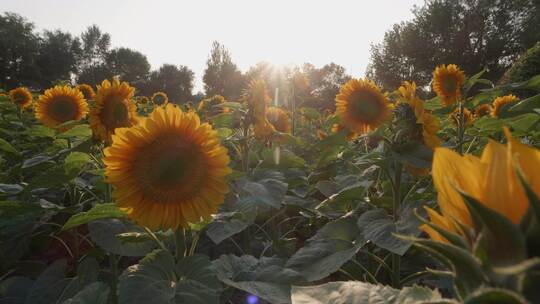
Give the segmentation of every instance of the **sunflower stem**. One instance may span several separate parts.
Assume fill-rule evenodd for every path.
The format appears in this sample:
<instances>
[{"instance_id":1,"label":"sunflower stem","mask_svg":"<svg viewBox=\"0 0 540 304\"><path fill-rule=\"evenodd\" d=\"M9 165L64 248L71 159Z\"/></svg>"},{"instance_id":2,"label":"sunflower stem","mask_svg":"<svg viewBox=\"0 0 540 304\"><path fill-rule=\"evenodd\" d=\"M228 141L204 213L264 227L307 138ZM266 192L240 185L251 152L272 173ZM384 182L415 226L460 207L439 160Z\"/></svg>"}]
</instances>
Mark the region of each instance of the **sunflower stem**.
<instances>
[{"instance_id":1,"label":"sunflower stem","mask_svg":"<svg viewBox=\"0 0 540 304\"><path fill-rule=\"evenodd\" d=\"M147 227L143 227L145 231L156 243L162 250L166 251L168 250L164 245L151 230Z\"/></svg>"},{"instance_id":2,"label":"sunflower stem","mask_svg":"<svg viewBox=\"0 0 540 304\"><path fill-rule=\"evenodd\" d=\"M185 229L181 227L180 227L175 230L175 239L176 255L177 261L179 261L185 257L186 251L186 242Z\"/></svg>"},{"instance_id":3,"label":"sunflower stem","mask_svg":"<svg viewBox=\"0 0 540 304\"><path fill-rule=\"evenodd\" d=\"M399 218L399 211L401 203L401 188L402 166L400 163L396 161L395 164L394 180L393 197L393 219L395 224ZM401 256L397 254L393 253L392 256L392 286L395 288L400 288L400 270Z\"/></svg>"},{"instance_id":4,"label":"sunflower stem","mask_svg":"<svg viewBox=\"0 0 540 304\"><path fill-rule=\"evenodd\" d=\"M458 131L458 142L457 149L459 154L463 154L463 143L465 126L464 107L463 102L461 101L460 100L458 104L459 108L459 112Z\"/></svg>"}]
</instances>

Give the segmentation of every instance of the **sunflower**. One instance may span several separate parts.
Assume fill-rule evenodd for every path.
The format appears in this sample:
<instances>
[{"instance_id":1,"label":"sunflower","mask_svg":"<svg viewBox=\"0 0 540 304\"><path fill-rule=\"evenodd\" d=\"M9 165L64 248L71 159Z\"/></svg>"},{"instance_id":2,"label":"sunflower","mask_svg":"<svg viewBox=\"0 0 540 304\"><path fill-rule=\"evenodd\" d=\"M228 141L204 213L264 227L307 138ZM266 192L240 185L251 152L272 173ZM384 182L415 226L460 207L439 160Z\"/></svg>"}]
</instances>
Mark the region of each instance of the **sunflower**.
<instances>
[{"instance_id":1,"label":"sunflower","mask_svg":"<svg viewBox=\"0 0 540 304\"><path fill-rule=\"evenodd\" d=\"M229 189L224 178L231 172L227 150L219 142L217 134L208 123L201 123L197 114L193 112L183 112L180 108L169 104L155 109L147 118L143 118L139 124L130 128L119 128L113 136L111 146L105 149L103 159L107 180L114 188L113 196L118 206L127 212L128 216L141 225L154 229L174 229L180 226L187 227L188 223L198 222L201 218L209 219L211 214L215 214Z\"/></svg>"},{"instance_id":2,"label":"sunflower","mask_svg":"<svg viewBox=\"0 0 540 304\"><path fill-rule=\"evenodd\" d=\"M143 104L147 104L149 102L149 98L145 96L138 96L136 100L137 100L138 103Z\"/></svg>"},{"instance_id":3,"label":"sunflower","mask_svg":"<svg viewBox=\"0 0 540 304\"><path fill-rule=\"evenodd\" d=\"M461 88L464 82L465 77L463 71L459 69L457 65L451 64L446 66L442 65L438 66L433 73L433 81L432 86L435 93L441 98L441 102L446 106L450 105L460 100L461 94Z\"/></svg>"},{"instance_id":4,"label":"sunflower","mask_svg":"<svg viewBox=\"0 0 540 304\"><path fill-rule=\"evenodd\" d=\"M529 202L516 172L519 167L525 179L536 195L540 197L540 150L529 147L514 139L505 126L504 131L508 141L506 145L490 140L484 150L480 158L469 154L462 156L448 148L437 148L434 153L433 168L433 182L438 194L438 203L442 214L431 209L427 209L432 223L450 232L465 235L461 226L475 229L470 214L459 191L463 192L477 200L485 206L503 215L515 224L519 223L529 207ZM443 242L447 242L447 240L430 227L425 225L421 228L428 233L432 239Z\"/></svg>"},{"instance_id":5,"label":"sunflower","mask_svg":"<svg viewBox=\"0 0 540 304\"><path fill-rule=\"evenodd\" d=\"M164 92L157 92L152 95L151 99L153 103L159 106L166 104L169 102L168 97Z\"/></svg>"},{"instance_id":6,"label":"sunflower","mask_svg":"<svg viewBox=\"0 0 540 304\"><path fill-rule=\"evenodd\" d=\"M376 85L372 81L359 79L352 79L342 86L339 93L336 97L336 113L341 119L344 126L356 133L362 134L374 130L383 123L390 118L391 112L391 108L386 97Z\"/></svg>"},{"instance_id":7,"label":"sunflower","mask_svg":"<svg viewBox=\"0 0 540 304\"><path fill-rule=\"evenodd\" d=\"M473 114L469 109L465 108L463 108L463 111L465 126L470 126L474 122L474 118ZM459 122L459 109L457 108L449 115L451 120L453 124L457 126Z\"/></svg>"},{"instance_id":8,"label":"sunflower","mask_svg":"<svg viewBox=\"0 0 540 304\"><path fill-rule=\"evenodd\" d=\"M270 124L272 124L275 129L279 132L284 133L290 133L291 131L291 127L289 121L289 117L288 113L284 110L280 108L276 107L269 107L266 112L266 117Z\"/></svg>"},{"instance_id":9,"label":"sunflower","mask_svg":"<svg viewBox=\"0 0 540 304\"><path fill-rule=\"evenodd\" d=\"M262 120L260 120L255 123L253 128L255 137L257 139L260 141L265 141L263 142L269 141L276 130L275 129L273 125L266 119Z\"/></svg>"},{"instance_id":10,"label":"sunflower","mask_svg":"<svg viewBox=\"0 0 540 304\"><path fill-rule=\"evenodd\" d=\"M20 87L9 91L10 99L11 97L12 102L23 108L25 108L31 105L33 98L31 93L27 88L23 87Z\"/></svg>"},{"instance_id":11,"label":"sunflower","mask_svg":"<svg viewBox=\"0 0 540 304\"><path fill-rule=\"evenodd\" d=\"M94 90L91 85L85 84L78 84L76 88L81 92L86 100L91 100L95 98L95 94Z\"/></svg>"},{"instance_id":12,"label":"sunflower","mask_svg":"<svg viewBox=\"0 0 540 304\"><path fill-rule=\"evenodd\" d=\"M7 97L8 95L4 93L0 93L0 97Z\"/></svg>"},{"instance_id":13,"label":"sunflower","mask_svg":"<svg viewBox=\"0 0 540 304\"><path fill-rule=\"evenodd\" d=\"M198 106L198 111L206 110L207 114L211 117L221 113L227 113L231 110L230 109L226 107L219 107L219 105L225 103L226 101L224 97L220 95L214 95L214 96L201 100Z\"/></svg>"},{"instance_id":14,"label":"sunflower","mask_svg":"<svg viewBox=\"0 0 540 304\"><path fill-rule=\"evenodd\" d=\"M97 86L97 94L95 100L95 106L90 112L90 125L94 133L94 136L109 143L111 139L111 135L114 134L115 129L121 127L128 127L137 123L136 105L131 100L134 94L135 89L126 82L121 83L118 79L113 79L112 83L105 79L100 86Z\"/></svg>"},{"instance_id":15,"label":"sunflower","mask_svg":"<svg viewBox=\"0 0 540 304\"><path fill-rule=\"evenodd\" d=\"M420 129L422 136L422 140L425 145L433 149L441 145L441 141L436 134L440 128L440 123L437 117L424 109L424 102L416 96L416 84L413 82L409 82L405 81L398 89L399 96L398 99L398 104L407 105L414 114L415 122L416 126Z\"/></svg>"},{"instance_id":16,"label":"sunflower","mask_svg":"<svg viewBox=\"0 0 540 304\"><path fill-rule=\"evenodd\" d=\"M344 130L346 130L346 139L349 141L353 140L357 138L358 138L359 134L352 131L346 127L340 124L336 124L338 123L334 124L333 124L330 131L335 134L340 132Z\"/></svg>"},{"instance_id":17,"label":"sunflower","mask_svg":"<svg viewBox=\"0 0 540 304\"><path fill-rule=\"evenodd\" d=\"M45 91L43 95L40 95L35 107L35 116L44 125L52 128L69 121L77 121L83 118L88 112L88 106L82 92L77 89L72 88L68 86L56 86Z\"/></svg>"},{"instance_id":18,"label":"sunflower","mask_svg":"<svg viewBox=\"0 0 540 304\"><path fill-rule=\"evenodd\" d=\"M515 96L510 94L505 96L499 97L494 100L492 104L491 116L494 117L498 117L503 106L514 103L518 101L518 98Z\"/></svg>"},{"instance_id":19,"label":"sunflower","mask_svg":"<svg viewBox=\"0 0 540 304\"><path fill-rule=\"evenodd\" d=\"M252 80L249 85L247 90L244 93L243 99L247 102L251 113L255 121L260 121L263 125L262 121L266 120L266 112L267 106L271 99L268 95L267 90L266 83L262 80Z\"/></svg>"},{"instance_id":20,"label":"sunflower","mask_svg":"<svg viewBox=\"0 0 540 304\"><path fill-rule=\"evenodd\" d=\"M491 106L490 104L481 104L483 105L479 105L475 108L474 115L475 113L475 117L479 118L488 115L490 115L491 111L492 111Z\"/></svg>"}]
</instances>

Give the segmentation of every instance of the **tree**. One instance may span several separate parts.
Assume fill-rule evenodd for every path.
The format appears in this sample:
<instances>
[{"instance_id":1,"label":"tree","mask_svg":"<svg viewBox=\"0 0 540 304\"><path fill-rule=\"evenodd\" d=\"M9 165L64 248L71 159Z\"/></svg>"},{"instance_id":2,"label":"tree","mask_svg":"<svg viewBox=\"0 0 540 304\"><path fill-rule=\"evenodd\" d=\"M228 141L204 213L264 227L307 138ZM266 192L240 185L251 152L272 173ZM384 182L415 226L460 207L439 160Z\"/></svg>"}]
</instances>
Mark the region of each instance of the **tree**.
<instances>
[{"instance_id":1,"label":"tree","mask_svg":"<svg viewBox=\"0 0 540 304\"><path fill-rule=\"evenodd\" d=\"M442 63L456 63L469 75L478 72L484 68L489 68L486 77L497 80L520 54L540 39L540 23L537 22L540 4L534 0L515 0L511 1L491 0L428 0L422 7L413 9L414 20L394 25L385 35L383 42L372 46L370 63L366 75L388 90L396 89L402 80L415 80L420 87L428 85L431 79L431 74L435 66Z\"/></svg>"},{"instance_id":2,"label":"tree","mask_svg":"<svg viewBox=\"0 0 540 304\"><path fill-rule=\"evenodd\" d=\"M205 69L203 79L205 91L207 96L220 95L224 96L227 100L235 99L240 96L244 81L241 73L233 62L229 51L222 45L218 42L214 40L210 55L207 61L207 68Z\"/></svg>"},{"instance_id":3,"label":"tree","mask_svg":"<svg viewBox=\"0 0 540 304\"><path fill-rule=\"evenodd\" d=\"M144 94L149 95L153 94L155 92L160 91L166 93L170 101L177 103L184 103L192 99L192 93L194 77L194 73L188 67L180 65L179 67L169 64L164 64L156 71L151 72L149 79L142 90Z\"/></svg>"},{"instance_id":4,"label":"tree","mask_svg":"<svg viewBox=\"0 0 540 304\"><path fill-rule=\"evenodd\" d=\"M136 87L142 85L148 76L151 68L146 56L139 52L126 48L118 48L113 50L107 54L106 61L107 67L111 70L112 74L120 76L121 79L128 82Z\"/></svg>"},{"instance_id":5,"label":"tree","mask_svg":"<svg viewBox=\"0 0 540 304\"><path fill-rule=\"evenodd\" d=\"M325 109L334 109L335 105L335 97L339 92L341 86L352 78L346 73L345 68L334 63L327 64L321 68L317 68L311 64L307 63L302 68L302 73L307 76L309 88L310 96L307 101L311 107L317 107Z\"/></svg>"},{"instance_id":6,"label":"tree","mask_svg":"<svg viewBox=\"0 0 540 304\"><path fill-rule=\"evenodd\" d=\"M34 32L34 25L19 15L12 13L6 13L0 16L0 85L6 89L10 89L21 85L32 86L37 86L40 78L40 72L36 62L37 57L39 53L39 38Z\"/></svg>"},{"instance_id":7,"label":"tree","mask_svg":"<svg viewBox=\"0 0 540 304\"><path fill-rule=\"evenodd\" d=\"M36 63L40 71L40 83L42 87L48 87L53 85L60 80L70 80L73 73L77 72L77 63L78 58L81 54L81 49L80 42L77 38L73 38L70 34L58 30L54 31L45 31L41 40L38 57Z\"/></svg>"},{"instance_id":8,"label":"tree","mask_svg":"<svg viewBox=\"0 0 540 304\"><path fill-rule=\"evenodd\" d=\"M107 57L109 53L110 45L110 35L107 33L102 33L97 25L89 26L86 31L81 34L82 46L82 50L79 63L80 69L78 77L78 83L88 83L94 85L100 83L103 79L112 77L114 73L107 65Z\"/></svg>"}]
</instances>

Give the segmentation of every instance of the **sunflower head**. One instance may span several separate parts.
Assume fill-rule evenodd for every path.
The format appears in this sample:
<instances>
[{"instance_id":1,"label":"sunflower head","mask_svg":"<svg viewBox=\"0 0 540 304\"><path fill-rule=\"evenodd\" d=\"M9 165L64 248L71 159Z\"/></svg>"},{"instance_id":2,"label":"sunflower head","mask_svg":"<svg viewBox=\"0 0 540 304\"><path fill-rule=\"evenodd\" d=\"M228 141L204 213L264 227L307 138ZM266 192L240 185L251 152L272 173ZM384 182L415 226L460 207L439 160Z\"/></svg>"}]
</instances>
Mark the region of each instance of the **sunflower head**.
<instances>
[{"instance_id":1,"label":"sunflower head","mask_svg":"<svg viewBox=\"0 0 540 304\"><path fill-rule=\"evenodd\" d=\"M86 100L93 100L95 97L95 92L91 85L85 84L78 84L76 88L81 92Z\"/></svg>"},{"instance_id":2,"label":"sunflower head","mask_svg":"<svg viewBox=\"0 0 540 304\"><path fill-rule=\"evenodd\" d=\"M453 64L446 65L441 65L436 68L433 73L433 79L432 84L434 92L441 98L441 102L446 106L450 105L458 101L461 97L461 88L464 82L465 77L463 71L459 69L457 65Z\"/></svg>"},{"instance_id":3,"label":"sunflower head","mask_svg":"<svg viewBox=\"0 0 540 304\"><path fill-rule=\"evenodd\" d=\"M476 107L474 112L474 116L478 118L492 114L491 113L491 105L489 104L481 104Z\"/></svg>"},{"instance_id":4,"label":"sunflower head","mask_svg":"<svg viewBox=\"0 0 540 304\"><path fill-rule=\"evenodd\" d=\"M226 107L219 107L217 106L226 102L226 101L224 97L220 95L215 95L213 96L200 101L198 109L200 111L205 110L208 116L214 116L221 113L227 113L231 110L230 109Z\"/></svg>"},{"instance_id":5,"label":"sunflower head","mask_svg":"<svg viewBox=\"0 0 540 304\"><path fill-rule=\"evenodd\" d=\"M346 134L346 139L349 141L353 140L359 137L360 134L354 132L349 129L341 124L336 123L331 126L331 130L330 131L335 134L345 130Z\"/></svg>"},{"instance_id":6,"label":"sunflower head","mask_svg":"<svg viewBox=\"0 0 540 304\"><path fill-rule=\"evenodd\" d=\"M253 128L254 134L256 139L262 142L266 142L270 141L272 137L276 130L275 129L273 125L265 118L263 120L259 120L254 123Z\"/></svg>"},{"instance_id":7,"label":"sunflower head","mask_svg":"<svg viewBox=\"0 0 540 304\"><path fill-rule=\"evenodd\" d=\"M407 135L406 142L417 141L433 149L442 143L436 134L440 128L439 119L424 108L424 101L416 96L416 84L413 82L404 82L398 89L398 102L394 109L394 115L395 119L399 124L403 134Z\"/></svg>"},{"instance_id":8,"label":"sunflower head","mask_svg":"<svg viewBox=\"0 0 540 304\"><path fill-rule=\"evenodd\" d=\"M474 121L475 118L473 114L469 109L465 108L463 108L463 113L465 125L466 127L472 125ZM452 112L450 113L449 117L452 123L456 126L459 124L459 109L457 108Z\"/></svg>"},{"instance_id":9,"label":"sunflower head","mask_svg":"<svg viewBox=\"0 0 540 304\"><path fill-rule=\"evenodd\" d=\"M45 91L43 95L40 95L35 107L35 116L44 125L52 128L69 121L77 121L85 117L88 111L88 105L81 91L67 86L56 86Z\"/></svg>"},{"instance_id":10,"label":"sunflower head","mask_svg":"<svg viewBox=\"0 0 540 304\"><path fill-rule=\"evenodd\" d=\"M382 124L390 118L391 110L387 97L381 91L372 81L360 79L352 79L342 86L339 93L336 97L336 113L340 118L344 126L356 133L363 134L376 129Z\"/></svg>"},{"instance_id":11,"label":"sunflower head","mask_svg":"<svg viewBox=\"0 0 540 304\"><path fill-rule=\"evenodd\" d=\"M120 82L117 78L112 81L104 80L101 85L97 85L97 92L95 100L95 105L90 112L90 125L93 131L95 137L109 143L116 128L125 127L129 127L137 123L136 105L132 101L135 89L126 82Z\"/></svg>"},{"instance_id":12,"label":"sunflower head","mask_svg":"<svg viewBox=\"0 0 540 304\"><path fill-rule=\"evenodd\" d=\"M149 98L145 96L138 96L137 98L137 102L141 104L145 104L149 103Z\"/></svg>"},{"instance_id":13,"label":"sunflower head","mask_svg":"<svg viewBox=\"0 0 540 304\"><path fill-rule=\"evenodd\" d=\"M9 91L10 98L13 103L17 104L20 108L25 108L31 105L33 98L31 92L25 87L20 87Z\"/></svg>"},{"instance_id":14,"label":"sunflower head","mask_svg":"<svg viewBox=\"0 0 540 304\"><path fill-rule=\"evenodd\" d=\"M522 185L517 174L517 167L535 195L540 196L540 150L526 146L512 137L508 129L503 128L508 141L506 145L490 140L480 157L467 154L463 156L447 148L437 148L434 153L433 166L433 182L438 194L438 204L442 214L428 208L428 210L432 223L450 232L464 236L466 236L461 227L475 228L471 216L460 192L465 193L478 201L483 205L499 213L515 224L519 223L529 207L529 203ZM432 239L443 242L448 241L432 228L424 225L422 229L428 233Z\"/></svg>"},{"instance_id":15,"label":"sunflower head","mask_svg":"<svg viewBox=\"0 0 540 304\"><path fill-rule=\"evenodd\" d=\"M154 104L160 106L168 103L169 102L168 97L164 92L157 92L152 95L151 99Z\"/></svg>"},{"instance_id":16,"label":"sunflower head","mask_svg":"<svg viewBox=\"0 0 540 304\"><path fill-rule=\"evenodd\" d=\"M255 121L262 121L265 119L265 115L267 106L271 99L268 95L267 90L266 84L264 80L252 80L247 88L244 93L243 98L247 103Z\"/></svg>"},{"instance_id":17,"label":"sunflower head","mask_svg":"<svg viewBox=\"0 0 540 304\"><path fill-rule=\"evenodd\" d=\"M504 106L510 104L515 103L519 100L516 96L509 94L511 95L502 96L495 99L492 104L491 116L494 117L499 117L501 110Z\"/></svg>"},{"instance_id":18,"label":"sunflower head","mask_svg":"<svg viewBox=\"0 0 540 304\"><path fill-rule=\"evenodd\" d=\"M266 115L267 120L268 119L269 123L273 125L276 131L283 133L290 133L291 131L291 127L289 121L289 117L288 113L284 110L280 108L276 107L269 107L267 110Z\"/></svg>"},{"instance_id":19,"label":"sunflower head","mask_svg":"<svg viewBox=\"0 0 540 304\"><path fill-rule=\"evenodd\" d=\"M141 225L154 229L174 229L180 226L187 227L189 223L199 222L202 218L207 219L216 212L229 188L224 177L231 172L227 150L219 142L217 134L208 123L202 123L195 112L183 112L179 107L169 104L162 107L157 107L147 118L143 118L139 124L130 128L120 128L112 137L112 145L104 150L105 173L108 181L114 188L113 196L119 206L127 212L129 217Z\"/></svg>"}]
</instances>

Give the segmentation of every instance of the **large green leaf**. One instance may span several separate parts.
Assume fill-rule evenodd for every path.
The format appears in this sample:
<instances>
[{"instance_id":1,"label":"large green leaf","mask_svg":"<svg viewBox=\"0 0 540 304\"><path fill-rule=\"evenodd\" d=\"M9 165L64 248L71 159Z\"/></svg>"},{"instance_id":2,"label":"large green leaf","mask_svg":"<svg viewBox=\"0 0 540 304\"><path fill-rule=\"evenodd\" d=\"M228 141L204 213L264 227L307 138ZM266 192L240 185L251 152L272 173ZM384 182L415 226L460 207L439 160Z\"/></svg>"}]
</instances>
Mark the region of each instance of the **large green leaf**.
<instances>
[{"instance_id":1,"label":"large green leaf","mask_svg":"<svg viewBox=\"0 0 540 304\"><path fill-rule=\"evenodd\" d=\"M259 260L252 256L246 255L240 257L232 255L223 255L218 259L213 262L219 278L225 284L257 296L274 304L290 303L290 291L291 283L302 278L297 273L291 270L284 268L284 260L277 258L273 258L263 257Z\"/></svg>"},{"instance_id":2,"label":"large green leaf","mask_svg":"<svg viewBox=\"0 0 540 304\"><path fill-rule=\"evenodd\" d=\"M412 242L396 237L396 234L410 236L416 236L420 233L419 226L420 222L413 212L414 208L418 208L418 204L406 204L399 210L399 219L396 223L389 217L384 209L377 209L368 211L362 214L358 220L358 225L364 239L371 241L378 246L396 254L403 255L410 247Z\"/></svg>"},{"instance_id":3,"label":"large green leaf","mask_svg":"<svg viewBox=\"0 0 540 304\"><path fill-rule=\"evenodd\" d=\"M69 138L86 139L90 138L92 135L92 131L89 126L90 125L83 124L81 125L77 125L70 129L65 132L59 134L57 137L60 138L68 139Z\"/></svg>"},{"instance_id":4,"label":"large green leaf","mask_svg":"<svg viewBox=\"0 0 540 304\"><path fill-rule=\"evenodd\" d=\"M191 256L183 259L176 265L174 259L168 251L156 250L140 260L139 264L128 267L119 278L119 304L126 304L206 304L219 303L220 284L213 267L208 258L204 256Z\"/></svg>"},{"instance_id":5,"label":"large green leaf","mask_svg":"<svg viewBox=\"0 0 540 304\"><path fill-rule=\"evenodd\" d=\"M90 238L100 247L106 251L109 252L124 256L144 256L157 246L153 241L139 242L124 242L116 236L118 235L133 232L143 233L142 229L134 224L117 219L106 219L104 220L97 220L89 223L88 226L90 233Z\"/></svg>"},{"instance_id":6,"label":"large green leaf","mask_svg":"<svg viewBox=\"0 0 540 304\"><path fill-rule=\"evenodd\" d=\"M75 176L79 174L82 170L86 164L92 162L92 158L88 154L81 152L72 152L65 158L64 163L64 168L67 175L71 176Z\"/></svg>"},{"instance_id":7,"label":"large green leaf","mask_svg":"<svg viewBox=\"0 0 540 304\"><path fill-rule=\"evenodd\" d=\"M118 208L116 204L112 203L108 203L104 204L98 204L88 211L79 213L72 216L64 225L62 229L65 230L71 229L80 225L86 224L93 221L101 219L118 218L123 218L127 217L127 214Z\"/></svg>"},{"instance_id":8,"label":"large green leaf","mask_svg":"<svg viewBox=\"0 0 540 304\"><path fill-rule=\"evenodd\" d=\"M438 291L418 286L406 287L400 290L391 288L390 286L377 285L356 281L349 281L345 282L332 282L320 285L312 286L292 286L292 304L381 304L426 303L441 302L442 298Z\"/></svg>"},{"instance_id":9,"label":"large green leaf","mask_svg":"<svg viewBox=\"0 0 540 304\"><path fill-rule=\"evenodd\" d=\"M66 300L61 304L107 304L109 295L110 288L105 284L101 282L96 282L89 285L79 292L72 298Z\"/></svg>"},{"instance_id":10,"label":"large green leaf","mask_svg":"<svg viewBox=\"0 0 540 304\"><path fill-rule=\"evenodd\" d=\"M284 178L282 174L276 171L271 171L268 170L256 172L251 178L244 178L237 181L237 185L241 190L241 199L253 203L266 205L278 209L280 208L288 188L288 184L283 181Z\"/></svg>"},{"instance_id":11,"label":"large green leaf","mask_svg":"<svg viewBox=\"0 0 540 304\"><path fill-rule=\"evenodd\" d=\"M19 155L19 151L13 147L10 143L5 140L1 138L0 139L0 150L12 154Z\"/></svg>"},{"instance_id":12,"label":"large green leaf","mask_svg":"<svg viewBox=\"0 0 540 304\"><path fill-rule=\"evenodd\" d=\"M310 282L324 278L338 270L343 265L354 256L357 252L365 243L356 224L358 218L349 216L330 222L324 226L311 238L307 240L306 245L297 251L287 262L284 266L299 273L305 280Z\"/></svg>"},{"instance_id":13,"label":"large green leaf","mask_svg":"<svg viewBox=\"0 0 540 304\"><path fill-rule=\"evenodd\" d=\"M520 295L512 291L503 289L495 288L482 288L477 291L466 299L465 298L464 304L525 304L529 302Z\"/></svg>"}]
</instances>

